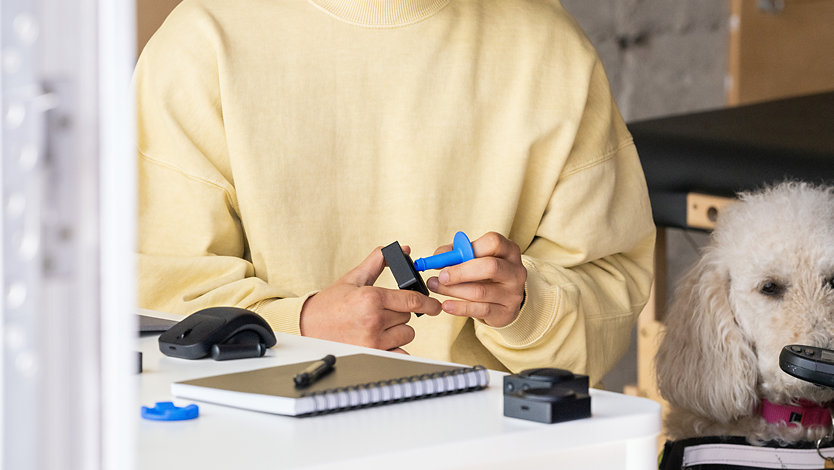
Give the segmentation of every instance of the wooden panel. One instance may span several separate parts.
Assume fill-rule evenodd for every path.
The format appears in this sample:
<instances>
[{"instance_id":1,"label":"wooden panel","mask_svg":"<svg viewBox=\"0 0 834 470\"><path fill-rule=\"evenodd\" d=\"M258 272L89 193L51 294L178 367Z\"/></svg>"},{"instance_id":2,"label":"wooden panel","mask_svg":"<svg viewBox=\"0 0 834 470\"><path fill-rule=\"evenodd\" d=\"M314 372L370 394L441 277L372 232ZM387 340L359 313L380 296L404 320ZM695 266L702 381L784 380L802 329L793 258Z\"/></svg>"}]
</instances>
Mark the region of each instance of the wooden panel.
<instances>
[{"instance_id":1,"label":"wooden panel","mask_svg":"<svg viewBox=\"0 0 834 470\"><path fill-rule=\"evenodd\" d=\"M137 30L137 57L144 47L148 40L161 24L174 7L180 3L180 0L136 0Z\"/></svg>"},{"instance_id":2,"label":"wooden panel","mask_svg":"<svg viewBox=\"0 0 834 470\"><path fill-rule=\"evenodd\" d=\"M727 205L737 200L733 198L721 197L696 193L689 193L687 196L687 225L690 227L710 230L714 228L720 211Z\"/></svg>"},{"instance_id":3,"label":"wooden panel","mask_svg":"<svg viewBox=\"0 0 834 470\"><path fill-rule=\"evenodd\" d=\"M729 64L731 82L728 92L728 104L742 104L789 96L806 94L834 89L834 4L834 0L763 0L764 5L773 4L782 7L771 11L764 10L759 7L760 0L732 0L732 7Z\"/></svg>"}]
</instances>

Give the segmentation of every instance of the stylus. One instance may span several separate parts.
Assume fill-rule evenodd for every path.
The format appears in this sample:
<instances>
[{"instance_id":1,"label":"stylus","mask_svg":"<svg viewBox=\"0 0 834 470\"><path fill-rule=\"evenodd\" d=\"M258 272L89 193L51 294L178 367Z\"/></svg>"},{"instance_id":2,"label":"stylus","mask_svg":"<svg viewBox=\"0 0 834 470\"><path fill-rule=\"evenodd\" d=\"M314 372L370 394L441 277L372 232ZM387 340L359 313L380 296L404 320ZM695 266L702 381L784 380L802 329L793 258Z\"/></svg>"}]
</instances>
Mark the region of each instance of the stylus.
<instances>
[{"instance_id":1,"label":"stylus","mask_svg":"<svg viewBox=\"0 0 834 470\"><path fill-rule=\"evenodd\" d=\"M294 382L297 387L305 387L310 385L329 372L333 369L336 359L333 355L328 355L320 360L314 362L293 378Z\"/></svg>"}]
</instances>

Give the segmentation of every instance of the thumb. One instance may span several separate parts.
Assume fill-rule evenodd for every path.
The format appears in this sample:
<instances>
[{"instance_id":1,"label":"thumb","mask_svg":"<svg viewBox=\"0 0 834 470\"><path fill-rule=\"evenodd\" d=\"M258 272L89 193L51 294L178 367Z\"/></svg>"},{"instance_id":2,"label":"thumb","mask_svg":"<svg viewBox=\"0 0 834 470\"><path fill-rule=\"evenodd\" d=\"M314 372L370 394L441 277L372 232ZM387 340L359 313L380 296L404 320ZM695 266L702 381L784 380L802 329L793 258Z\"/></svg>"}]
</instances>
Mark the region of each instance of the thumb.
<instances>
[{"instance_id":1,"label":"thumb","mask_svg":"<svg viewBox=\"0 0 834 470\"><path fill-rule=\"evenodd\" d=\"M343 281L358 286L369 286L373 284L383 271L385 266L385 260L382 254L381 247L377 247L357 266L354 268L343 277Z\"/></svg>"}]
</instances>

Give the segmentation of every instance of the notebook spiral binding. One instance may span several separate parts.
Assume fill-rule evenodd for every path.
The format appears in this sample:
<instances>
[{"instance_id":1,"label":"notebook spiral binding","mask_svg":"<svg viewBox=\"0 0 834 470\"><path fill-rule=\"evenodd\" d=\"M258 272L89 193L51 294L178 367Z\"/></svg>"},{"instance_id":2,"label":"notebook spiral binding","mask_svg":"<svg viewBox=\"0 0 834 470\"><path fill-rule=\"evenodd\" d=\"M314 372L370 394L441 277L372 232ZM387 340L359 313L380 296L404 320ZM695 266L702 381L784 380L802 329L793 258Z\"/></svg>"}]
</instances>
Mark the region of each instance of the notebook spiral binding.
<instances>
[{"instance_id":1,"label":"notebook spiral binding","mask_svg":"<svg viewBox=\"0 0 834 470\"><path fill-rule=\"evenodd\" d=\"M488 382L486 369L481 365L472 367L374 382L352 386L321 390L301 395L314 399L315 410L302 416L314 416L362 408L409 401L438 396L454 394L486 388ZM450 377L454 377L452 387L447 380Z\"/></svg>"}]
</instances>

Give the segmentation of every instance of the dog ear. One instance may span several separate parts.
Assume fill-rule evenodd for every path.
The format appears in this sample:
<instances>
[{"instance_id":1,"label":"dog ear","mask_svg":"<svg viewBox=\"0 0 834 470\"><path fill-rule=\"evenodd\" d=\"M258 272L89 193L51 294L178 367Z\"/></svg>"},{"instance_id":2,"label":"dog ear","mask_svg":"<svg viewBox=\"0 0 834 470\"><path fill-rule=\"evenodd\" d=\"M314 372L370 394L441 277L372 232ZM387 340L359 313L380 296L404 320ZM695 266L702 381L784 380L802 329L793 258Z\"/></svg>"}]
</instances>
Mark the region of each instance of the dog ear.
<instances>
[{"instance_id":1,"label":"dog ear","mask_svg":"<svg viewBox=\"0 0 834 470\"><path fill-rule=\"evenodd\" d=\"M714 251L708 248L699 261L684 278L667 313L665 335L660 345L656 359L657 380L661 395L672 404L718 422L725 423L750 414L758 404L756 393L757 370L755 353L735 320L729 300L730 275Z\"/></svg>"}]
</instances>

